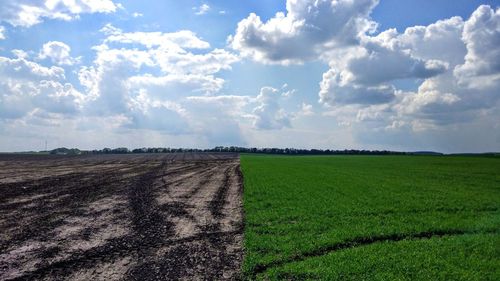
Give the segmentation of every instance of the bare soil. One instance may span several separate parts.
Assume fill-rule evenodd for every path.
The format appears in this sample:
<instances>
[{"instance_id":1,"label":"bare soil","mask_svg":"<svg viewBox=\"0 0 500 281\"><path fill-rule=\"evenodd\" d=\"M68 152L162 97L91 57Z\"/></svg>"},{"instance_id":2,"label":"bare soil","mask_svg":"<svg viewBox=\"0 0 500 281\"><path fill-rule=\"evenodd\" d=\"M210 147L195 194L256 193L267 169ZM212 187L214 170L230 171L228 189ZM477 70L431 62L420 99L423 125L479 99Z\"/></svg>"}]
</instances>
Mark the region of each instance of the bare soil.
<instances>
[{"instance_id":1,"label":"bare soil","mask_svg":"<svg viewBox=\"0 0 500 281\"><path fill-rule=\"evenodd\" d=\"M68 156L0 155L0 280L236 280L241 278L243 224L242 201L242 179L237 154L221 153L180 153L167 154Z\"/></svg>"}]
</instances>

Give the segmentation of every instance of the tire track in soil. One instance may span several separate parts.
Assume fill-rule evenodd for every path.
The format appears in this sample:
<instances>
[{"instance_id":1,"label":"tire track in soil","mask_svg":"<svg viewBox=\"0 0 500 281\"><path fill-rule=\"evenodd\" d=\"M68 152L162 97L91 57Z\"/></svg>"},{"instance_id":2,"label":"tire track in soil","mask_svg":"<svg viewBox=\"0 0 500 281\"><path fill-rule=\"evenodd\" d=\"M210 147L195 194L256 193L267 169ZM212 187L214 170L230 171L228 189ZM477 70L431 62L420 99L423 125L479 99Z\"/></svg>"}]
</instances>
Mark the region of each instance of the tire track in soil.
<instances>
[{"instance_id":1,"label":"tire track in soil","mask_svg":"<svg viewBox=\"0 0 500 281\"><path fill-rule=\"evenodd\" d=\"M382 242L389 242L394 243L406 240L414 240L440 238L450 236L458 236L470 234L499 234L499 230L473 231L469 231L457 229L427 231L416 233L398 233L385 235L365 237L358 237L330 245L324 246L314 250L279 260L272 261L266 264L257 264L252 271L252 278L255 279L257 275L265 272L270 268L279 267L290 263L299 262L312 258L326 255L335 252L351 249L357 247L361 247Z\"/></svg>"},{"instance_id":2,"label":"tire track in soil","mask_svg":"<svg viewBox=\"0 0 500 281\"><path fill-rule=\"evenodd\" d=\"M75 174L61 181L55 179L49 180L50 184L37 185L46 193L47 185L53 186L59 197L70 191L79 195L75 198L61 198L53 204L57 224L47 223L45 234L56 227L64 227L64 219L76 216L69 210L83 208L91 202L118 194L128 201L127 213L129 225L122 221L110 221L109 224L123 224L130 230L125 235L109 238L91 249L68 252L66 248L72 241L51 241L51 237L43 235L42 243L48 242L42 248L33 250L27 254L52 261L39 263L33 268L22 269L23 264L7 264L0 258L0 279L25 280L55 279L62 278L73 280L103 279L112 280L239 280L242 257L242 239L243 231L241 195L242 189L239 162L235 155L197 154L176 154L167 156L157 155L152 156L146 155L108 158L100 164L128 163L101 173L97 167L94 175L86 174L81 181L82 175ZM187 220L195 226L183 237L176 236L175 230ZM19 274L3 279L2 270L20 266ZM37 237L31 228L24 236L23 241ZM227 218L232 216L238 222L221 228ZM18 244L7 241L7 248L15 248ZM82 165L75 158L71 158L71 165ZM0 204L0 212L9 214L5 206ZM85 157L85 163L96 162L92 157ZM114 213L119 207L115 204L110 207ZM101 216L101 212L92 212L91 216ZM168 202L160 203L159 197ZM65 174L53 178L65 178ZM44 210L42 216L51 212ZM75 204L71 205L70 200L76 200ZM230 197L235 202L227 202ZM209 219L200 220L201 216ZM86 189L90 194L84 195ZM36 195L36 191L29 194Z\"/></svg>"},{"instance_id":3,"label":"tire track in soil","mask_svg":"<svg viewBox=\"0 0 500 281\"><path fill-rule=\"evenodd\" d=\"M227 163L218 163L210 177L205 177L203 172L195 174L182 182L181 186L173 186L173 188L180 189L185 188L189 190L182 195L171 198L172 202L167 205L173 208L170 213L179 214L177 218L183 216L196 226L192 228L190 236L199 236L200 239L165 248L160 251L164 257L158 262L148 266L149 271L154 269L165 274L168 280L182 278L194 280L231 280L240 279L239 272L242 256L241 247L243 227L241 223L228 231L220 231L220 219L224 217L221 210L226 203L226 196L230 187L228 183L235 166L238 167L234 161L226 161ZM192 219L200 216L199 212L205 212L201 216L211 217L207 221ZM175 220L176 227L183 223L183 219ZM226 233L231 235L211 235L214 233ZM177 183L177 179L170 179L166 182L173 182ZM192 198L197 193L200 197ZM239 189L238 185L232 188ZM203 190L202 194L198 193Z\"/></svg>"},{"instance_id":4,"label":"tire track in soil","mask_svg":"<svg viewBox=\"0 0 500 281\"><path fill-rule=\"evenodd\" d=\"M207 186L212 182L216 182L217 171L222 169L221 163L217 162L213 163L208 162L197 169L190 169L187 178L182 174L169 172L165 175L170 175L166 181L164 176L161 179L163 186L163 192L164 196L162 201L164 202L161 206L167 216L174 217L173 222L177 228L187 229L191 226L190 234L195 230L205 230L206 221L200 220L200 212L202 219L206 211L205 200L199 201L195 196L203 190L208 190ZM186 234L181 233L177 233L178 236L182 237ZM201 194L200 196L204 199L208 196ZM178 171L177 167L175 170Z\"/></svg>"}]
</instances>

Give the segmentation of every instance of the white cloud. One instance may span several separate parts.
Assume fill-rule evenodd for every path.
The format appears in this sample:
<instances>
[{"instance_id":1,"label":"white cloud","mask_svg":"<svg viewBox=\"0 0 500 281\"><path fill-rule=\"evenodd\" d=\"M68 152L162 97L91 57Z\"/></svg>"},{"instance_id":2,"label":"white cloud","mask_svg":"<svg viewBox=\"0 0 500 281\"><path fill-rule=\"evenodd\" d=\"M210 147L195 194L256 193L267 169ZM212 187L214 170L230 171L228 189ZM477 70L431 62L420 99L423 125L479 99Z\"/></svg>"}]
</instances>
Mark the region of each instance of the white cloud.
<instances>
[{"instance_id":1,"label":"white cloud","mask_svg":"<svg viewBox=\"0 0 500 281\"><path fill-rule=\"evenodd\" d=\"M253 102L256 99L249 96L227 95L218 95L214 96L190 96L186 98L190 102L198 104L209 104L209 107L216 106L221 111L225 112L229 115L234 116L243 116L247 115L243 113L245 107Z\"/></svg>"},{"instance_id":2,"label":"white cloud","mask_svg":"<svg viewBox=\"0 0 500 281\"><path fill-rule=\"evenodd\" d=\"M49 68L45 67L21 57L14 59L4 57L0 57L0 118L15 119L22 118L34 111L67 115L71 116L79 111L84 100L84 96L80 93L70 84L65 81L64 70L58 67L53 66Z\"/></svg>"},{"instance_id":3,"label":"white cloud","mask_svg":"<svg viewBox=\"0 0 500 281\"><path fill-rule=\"evenodd\" d=\"M12 59L4 57L0 57L0 76L7 78L22 80L46 79L59 80L64 79L65 77L64 69L56 66L49 67L45 67L39 64L32 61L27 60L23 58Z\"/></svg>"},{"instance_id":4,"label":"white cloud","mask_svg":"<svg viewBox=\"0 0 500 281\"><path fill-rule=\"evenodd\" d=\"M389 48L380 44L377 40L378 35L376 38L369 37L361 45L364 49L363 55L348 60L345 67L342 71L342 77L346 77L351 78L349 82L366 85L374 85L393 81L398 79L415 78L428 78L443 73L448 67L447 63L439 60L424 60L413 56L403 49L397 47L393 48ZM332 62L333 66L335 66L335 62Z\"/></svg>"},{"instance_id":5,"label":"white cloud","mask_svg":"<svg viewBox=\"0 0 500 281\"><path fill-rule=\"evenodd\" d=\"M252 112L254 116L253 126L258 129L263 129L267 130L274 129L280 129L291 126L291 116L285 109L280 106L279 99L281 96L280 90L270 87L262 87L259 94L256 98L257 105Z\"/></svg>"},{"instance_id":6,"label":"white cloud","mask_svg":"<svg viewBox=\"0 0 500 281\"><path fill-rule=\"evenodd\" d=\"M188 94L198 93L205 94L210 94L218 92L222 87L224 83L223 79L211 75L191 74L179 74L174 73L161 76L141 75L129 77L127 84L127 87L132 90L137 89L146 89L149 95L159 98L166 98L175 99L184 97Z\"/></svg>"},{"instance_id":7,"label":"white cloud","mask_svg":"<svg viewBox=\"0 0 500 281\"><path fill-rule=\"evenodd\" d=\"M29 58L29 54L26 52L22 50L18 49L13 49L11 52L14 56L20 59L27 59Z\"/></svg>"},{"instance_id":8,"label":"white cloud","mask_svg":"<svg viewBox=\"0 0 500 281\"><path fill-rule=\"evenodd\" d=\"M183 106L186 110L187 118L194 133L205 142L214 145L246 145L242 132L244 124L249 122L253 116L248 113L251 105L255 98L248 96L226 95L214 95L212 96L190 96L183 102Z\"/></svg>"},{"instance_id":9,"label":"white cloud","mask_svg":"<svg viewBox=\"0 0 500 281\"><path fill-rule=\"evenodd\" d=\"M313 110L313 106L310 104L308 104L303 102L301 106L301 110L299 111L298 115L307 116L311 116L315 114Z\"/></svg>"},{"instance_id":10,"label":"white cloud","mask_svg":"<svg viewBox=\"0 0 500 281\"><path fill-rule=\"evenodd\" d=\"M133 135L137 145L174 143L184 146L245 145L290 145L311 147L318 145L328 148L342 138L342 145L363 148L411 149L428 145L439 139L438 149L453 150L462 147L474 150L486 150L499 146L500 94L500 67L499 63L500 11L481 5L468 20L457 17L440 20L430 25L410 27L402 32L391 29L373 35L375 25L369 14L378 1L360 0L288 0L286 13L279 13L264 23L255 13L240 22L234 36L229 38L230 46L241 54L262 63L282 64L322 62L328 67L322 77L311 78L319 82L319 107L312 105L304 90L297 92L286 84L281 87L263 87L255 94L230 93L235 85L225 81L223 70L228 70L242 58L231 50L212 48L209 42L188 29L175 32L126 32L108 23L101 29L103 40L91 49L96 53L93 62L84 66L76 65L79 59L71 57L71 48L64 43L55 41L47 42L39 51L9 50L14 58L0 57L0 130L11 135L45 131L39 128L63 128L81 136L80 130L99 136L103 134L113 140ZM26 17L22 27L50 18L74 19L85 10L69 12L69 6L84 5L77 1L64 2L54 6L42 6L47 10L68 10L60 15L39 13L34 20ZM79 85L70 84L73 75L68 68L78 73ZM7 23L5 11L1 10L0 19Z\"/></svg>"},{"instance_id":11,"label":"white cloud","mask_svg":"<svg viewBox=\"0 0 500 281\"><path fill-rule=\"evenodd\" d=\"M182 106L174 102L151 100L145 91L141 91L137 96L130 99L130 112L122 114L128 118L123 127L133 129L143 129L159 131L172 134L180 134L190 132L189 124L187 122L185 110Z\"/></svg>"},{"instance_id":12,"label":"white cloud","mask_svg":"<svg viewBox=\"0 0 500 281\"><path fill-rule=\"evenodd\" d=\"M262 22L258 15L251 14L240 22L234 35L227 38L230 46L245 56L262 63L290 64L318 60L328 63L330 69L324 73L320 86L320 102L327 106L330 115L336 117L338 122L351 127L355 124L370 123L369 130L415 130L421 132L443 128L447 126L475 122L476 116L496 118L493 112L499 108L500 66L498 58L500 54L496 46L500 44L500 9L493 10L488 6L480 6L466 22L459 17L440 20L427 26L408 27L402 34L391 28L374 36L370 33L378 25L370 20L370 13L379 1L326 1L288 0L285 13L278 13L266 22ZM401 84L421 85L416 91L398 89Z\"/></svg>"},{"instance_id":13,"label":"white cloud","mask_svg":"<svg viewBox=\"0 0 500 281\"><path fill-rule=\"evenodd\" d=\"M159 99L178 98L194 92L205 93L213 93L218 91L222 88L224 80L213 75L224 69L229 69L234 62L238 61L238 57L224 50L216 49L203 53L193 54L187 49L209 49L209 44L199 38L191 31L181 31L172 33L150 32L138 32L126 33L110 25L106 25L103 31L108 35L103 44L94 48L97 52L97 56L92 67L80 70L80 79L83 85L87 87L94 97L103 96L108 92L115 92L119 95L132 94L142 89L150 95ZM109 101L109 105L116 104L122 104L118 107L122 111L126 103L120 103L112 94L113 98ZM161 73L154 75L140 70L145 67ZM138 49L128 44L142 44L146 49ZM121 48L110 48L111 44L121 44ZM115 81L116 85L104 86Z\"/></svg>"},{"instance_id":14,"label":"white cloud","mask_svg":"<svg viewBox=\"0 0 500 281\"><path fill-rule=\"evenodd\" d=\"M453 135L452 131L456 130L473 131L475 127L493 126L491 120L499 120L500 96L497 91L500 87L500 69L497 65L498 52L496 46L498 42L500 26L499 12L485 6L480 6L466 22L458 17L441 20L427 26L409 27L402 34L393 29L382 32L375 36L363 35L358 45L343 49L330 50L322 59L329 60L330 68L324 75L320 87L320 102L329 106L329 115L335 117L340 123L352 128L363 141L379 141L385 138L381 132L389 132L402 141L409 141L403 135L416 134L422 136L447 132ZM416 91L399 90L397 82L402 79L420 86ZM491 148L491 142L486 142Z\"/></svg>"},{"instance_id":15,"label":"white cloud","mask_svg":"<svg viewBox=\"0 0 500 281\"><path fill-rule=\"evenodd\" d=\"M320 98L320 102L332 106L336 105L355 104L377 104L390 102L395 97L394 93L395 91L394 87L387 85L365 86L347 82L342 77L343 74L331 69L323 74L323 79L320 84L320 90L319 94Z\"/></svg>"},{"instance_id":16,"label":"white cloud","mask_svg":"<svg viewBox=\"0 0 500 281\"><path fill-rule=\"evenodd\" d=\"M291 122L293 118L299 115L313 115L312 106L305 104L299 112L288 112L282 105L282 101L287 98L283 94L283 89L278 89L267 86L261 88L258 95L254 96L224 95L202 96L189 96L183 106L187 109L187 113L193 121L199 124L199 128L206 128L208 120L212 120L213 126L217 126L216 120L223 120L222 124L236 122L239 124L251 124L251 129L262 130L278 130L291 127Z\"/></svg>"},{"instance_id":17,"label":"white cloud","mask_svg":"<svg viewBox=\"0 0 500 281\"><path fill-rule=\"evenodd\" d=\"M445 124L465 122L470 122L491 109L499 110L500 96L497 91L500 87L500 65L498 61L499 53L496 46L500 41L500 9L495 11L487 6L480 6L462 26L462 31L458 33L445 25L446 21L440 21L440 28L433 26L437 34L445 35L436 37L448 42L454 42L460 46L448 45L448 55L452 54L457 57L449 59L450 68L445 74L427 79L420 85L417 93L403 96L400 103L395 106L400 116L428 119L436 124ZM458 36L451 41L451 35ZM435 56L441 56L438 51ZM448 21L460 21L451 19Z\"/></svg>"},{"instance_id":18,"label":"white cloud","mask_svg":"<svg viewBox=\"0 0 500 281\"><path fill-rule=\"evenodd\" d=\"M450 64L461 60L456 58L463 53L462 49L453 45L446 47L451 50L444 55L440 53L434 53L430 51L431 46L442 48L448 43L458 41L452 37L461 35L456 29L449 26L462 22L454 18L447 21L441 21L428 27L416 27L408 28L404 34L398 34L394 28L380 33L376 36L362 35L358 46L331 50L322 57L329 62L331 68L323 76L323 80L320 85L320 101L328 105L353 103L358 104L372 104L392 102L396 88L393 84L398 80L409 79L425 79L441 75L450 69ZM459 39L458 44L462 44Z\"/></svg>"},{"instance_id":19,"label":"white cloud","mask_svg":"<svg viewBox=\"0 0 500 281\"><path fill-rule=\"evenodd\" d=\"M72 1L50 0L46 1L28 0L4 0L2 3L2 9L0 9L0 22L6 22L14 26L29 27L42 22L45 19L56 19L68 21L73 20L78 18L80 14L87 13L110 13L115 12L118 6L110 0L78 0Z\"/></svg>"},{"instance_id":20,"label":"white cloud","mask_svg":"<svg viewBox=\"0 0 500 281\"><path fill-rule=\"evenodd\" d=\"M110 36L108 35L118 34L122 33L122 30L114 26L110 23L108 23L106 24L98 31L104 34Z\"/></svg>"},{"instance_id":21,"label":"white cloud","mask_svg":"<svg viewBox=\"0 0 500 281\"><path fill-rule=\"evenodd\" d=\"M462 38L467 48L467 53L465 57L465 63L456 67L454 72L460 82L477 88L478 87L498 86L500 79L500 8L497 8L496 11L487 6L483 5L478 8L471 16L469 20L465 23Z\"/></svg>"},{"instance_id":22,"label":"white cloud","mask_svg":"<svg viewBox=\"0 0 500 281\"><path fill-rule=\"evenodd\" d=\"M143 14L138 12L134 12L133 14L132 12L132 17L136 18L141 17L143 17Z\"/></svg>"},{"instance_id":23,"label":"white cloud","mask_svg":"<svg viewBox=\"0 0 500 281\"><path fill-rule=\"evenodd\" d=\"M259 132L264 134L271 131L275 132L282 129L291 127L291 121L299 114L287 112L281 104L286 97L283 96L283 91L272 87L262 87L259 93L255 96L241 95L228 95L220 94L199 96L190 96L180 102L184 110L185 108L186 119L192 132L205 142L214 145L247 145L246 138L250 131Z\"/></svg>"},{"instance_id":24,"label":"white cloud","mask_svg":"<svg viewBox=\"0 0 500 281\"><path fill-rule=\"evenodd\" d=\"M94 47L96 57L92 66L82 67L78 78L89 94L89 100L85 111L91 115L115 116L120 115L124 116L123 129L143 129L156 130L175 135L192 133L201 134L199 114L190 115L189 107L192 103L187 96L215 94L221 90L225 81L216 74L224 69L230 69L232 64L239 60L237 56L225 50L219 49L207 50L210 46L207 42L197 37L195 33L186 30L171 33L153 32L125 32L109 24L100 31L107 35L102 44ZM197 49L195 54L190 49Z\"/></svg>"},{"instance_id":25,"label":"white cloud","mask_svg":"<svg viewBox=\"0 0 500 281\"><path fill-rule=\"evenodd\" d=\"M72 65L79 62L79 59L71 57L70 53L71 49L69 46L62 42L56 41L49 41L43 45L38 57L42 60L48 58L54 63L58 65Z\"/></svg>"},{"instance_id":26,"label":"white cloud","mask_svg":"<svg viewBox=\"0 0 500 281\"><path fill-rule=\"evenodd\" d=\"M464 23L461 17L452 17L452 18L440 20L427 26L420 26L410 27L405 30L403 34L398 34L394 29L384 32L385 36L380 35L376 37L384 45L393 47L400 46L400 49L406 50L414 56L424 60L428 60L433 59L447 62L451 65L462 63L466 53L466 49L461 39Z\"/></svg>"},{"instance_id":27,"label":"white cloud","mask_svg":"<svg viewBox=\"0 0 500 281\"><path fill-rule=\"evenodd\" d=\"M149 48L155 48L155 47L172 50L177 52L181 52L185 49L206 49L210 48L210 44L207 42L199 38L194 32L187 30L183 30L171 33L153 32L124 32L108 23L100 30L108 36L105 41L105 43L139 44Z\"/></svg>"},{"instance_id":28,"label":"white cloud","mask_svg":"<svg viewBox=\"0 0 500 281\"><path fill-rule=\"evenodd\" d=\"M357 54L344 56L344 51L341 51L337 58L333 58L330 63L331 67L330 70L323 74L323 79L320 84L320 101L328 105L353 103L354 104L373 104L390 102L394 97L395 87L390 83L397 80L404 79L422 79L429 78L444 73L448 68L448 63L438 60L424 60L413 56L405 50L395 48L391 49L377 42L377 37L373 38L365 39L357 49L357 53L351 48L347 49Z\"/></svg>"},{"instance_id":29,"label":"white cloud","mask_svg":"<svg viewBox=\"0 0 500 281\"><path fill-rule=\"evenodd\" d=\"M176 53L169 50L159 49L152 52L157 60L159 65L164 72L192 74L213 74L223 70L227 70L231 69L231 65L240 59L234 54L222 49L216 49L204 54L195 54L188 52L180 52Z\"/></svg>"},{"instance_id":30,"label":"white cloud","mask_svg":"<svg viewBox=\"0 0 500 281\"><path fill-rule=\"evenodd\" d=\"M283 64L298 63L317 58L327 48L339 47L356 44L359 39L359 35L375 29L376 24L368 18L371 11L377 4L379 0L287 0L286 6L287 14L279 12L272 18L265 23L261 21L260 17L253 13L238 23L236 33L228 39L233 48L257 61L268 63L278 63Z\"/></svg>"},{"instance_id":31,"label":"white cloud","mask_svg":"<svg viewBox=\"0 0 500 281\"><path fill-rule=\"evenodd\" d=\"M203 15L209 12L211 8L210 7L208 4L205 3L198 7L193 7L193 10L195 10L195 15Z\"/></svg>"}]
</instances>

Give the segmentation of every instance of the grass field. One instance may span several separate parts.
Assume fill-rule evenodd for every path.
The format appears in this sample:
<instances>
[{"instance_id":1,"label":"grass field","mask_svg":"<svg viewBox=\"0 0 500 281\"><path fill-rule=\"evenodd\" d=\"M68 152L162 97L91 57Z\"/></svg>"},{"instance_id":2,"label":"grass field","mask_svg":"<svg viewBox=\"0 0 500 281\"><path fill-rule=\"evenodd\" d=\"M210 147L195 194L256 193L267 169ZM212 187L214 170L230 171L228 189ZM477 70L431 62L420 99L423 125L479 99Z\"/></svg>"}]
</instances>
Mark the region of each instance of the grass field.
<instances>
[{"instance_id":1,"label":"grass field","mask_svg":"<svg viewBox=\"0 0 500 281\"><path fill-rule=\"evenodd\" d=\"M244 207L246 216L244 273L247 279L298 280L500 280L500 158L425 156L279 156L241 155L241 164L244 180Z\"/></svg>"}]
</instances>

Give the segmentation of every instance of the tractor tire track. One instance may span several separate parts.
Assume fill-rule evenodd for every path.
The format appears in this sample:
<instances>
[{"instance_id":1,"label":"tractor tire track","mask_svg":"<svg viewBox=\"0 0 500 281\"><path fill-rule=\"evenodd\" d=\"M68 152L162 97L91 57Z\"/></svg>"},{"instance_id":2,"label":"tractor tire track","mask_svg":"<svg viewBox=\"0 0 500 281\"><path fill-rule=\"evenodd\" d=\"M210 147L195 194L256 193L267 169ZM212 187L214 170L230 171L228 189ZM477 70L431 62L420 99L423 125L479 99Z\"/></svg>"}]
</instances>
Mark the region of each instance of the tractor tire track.
<instances>
[{"instance_id":1,"label":"tractor tire track","mask_svg":"<svg viewBox=\"0 0 500 281\"><path fill-rule=\"evenodd\" d=\"M498 234L499 230L481 231L468 231L457 229L452 229L448 230L442 230L428 231L417 233L400 233L376 236L364 237L358 237L334 244L325 246L311 251L280 260L276 260L266 264L257 264L253 269L251 279L256 279L257 275L265 272L270 268L282 266L291 263L303 261L307 259L326 255L335 252L353 248L366 246L377 243L386 242L397 242L405 240L430 239L448 236L457 236L471 234Z\"/></svg>"}]
</instances>

